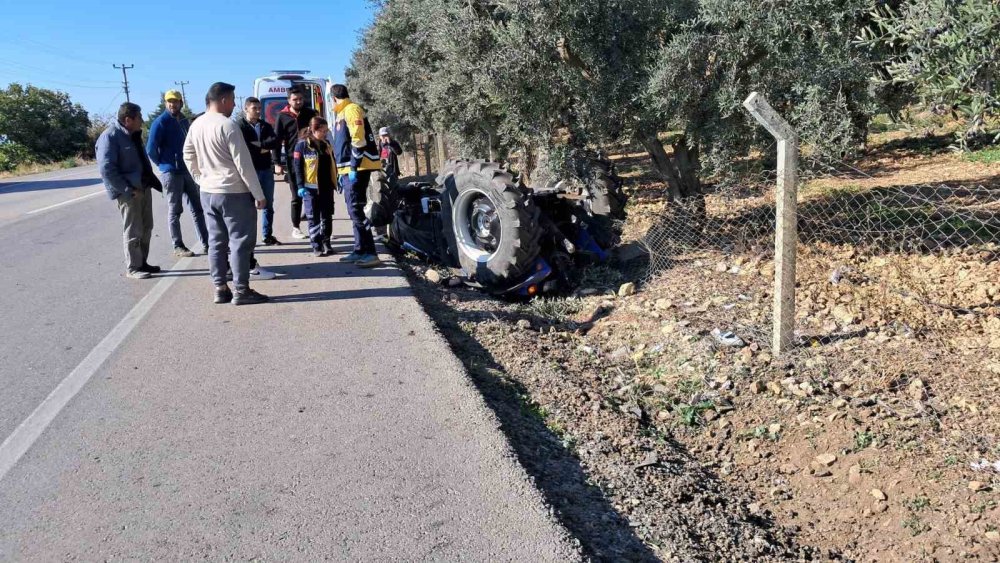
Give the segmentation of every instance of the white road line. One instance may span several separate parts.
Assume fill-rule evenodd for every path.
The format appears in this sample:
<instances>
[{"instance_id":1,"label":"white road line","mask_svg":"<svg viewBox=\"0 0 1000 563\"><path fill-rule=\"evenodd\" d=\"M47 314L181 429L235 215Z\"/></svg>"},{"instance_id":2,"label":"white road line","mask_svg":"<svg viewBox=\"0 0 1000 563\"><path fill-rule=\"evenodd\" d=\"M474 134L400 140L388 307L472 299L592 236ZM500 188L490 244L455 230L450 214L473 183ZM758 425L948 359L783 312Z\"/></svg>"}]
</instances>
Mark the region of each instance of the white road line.
<instances>
[{"instance_id":1,"label":"white road line","mask_svg":"<svg viewBox=\"0 0 1000 563\"><path fill-rule=\"evenodd\" d=\"M89 167L78 167L70 170L65 173L55 175L47 177L25 180L20 181L7 184L0 184L0 192L13 187L16 186L28 183L65 179L70 178L75 175L80 174L85 172L84 168L90 168Z\"/></svg>"},{"instance_id":2,"label":"white road line","mask_svg":"<svg viewBox=\"0 0 1000 563\"><path fill-rule=\"evenodd\" d=\"M0 481L7 473L27 451L62 410L85 385L106 360L125 339L177 279L177 276L169 276L161 279L143 299L139 301L111 331L17 428L0 445ZM186 269L193 258L182 258L171 269L178 270Z\"/></svg>"},{"instance_id":3,"label":"white road line","mask_svg":"<svg viewBox=\"0 0 1000 563\"><path fill-rule=\"evenodd\" d=\"M30 215L44 212L76 202L84 200L106 192L106 190L102 190L56 204L42 208L26 212L25 215Z\"/></svg>"}]
</instances>

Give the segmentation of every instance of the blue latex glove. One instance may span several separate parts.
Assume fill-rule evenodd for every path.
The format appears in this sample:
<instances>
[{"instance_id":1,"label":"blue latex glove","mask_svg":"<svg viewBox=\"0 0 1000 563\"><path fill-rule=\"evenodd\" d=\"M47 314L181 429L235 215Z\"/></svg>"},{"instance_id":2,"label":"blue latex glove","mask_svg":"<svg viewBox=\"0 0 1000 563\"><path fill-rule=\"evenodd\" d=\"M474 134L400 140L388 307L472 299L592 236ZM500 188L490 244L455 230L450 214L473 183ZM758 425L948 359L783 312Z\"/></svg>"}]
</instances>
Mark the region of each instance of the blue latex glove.
<instances>
[{"instance_id":1,"label":"blue latex glove","mask_svg":"<svg viewBox=\"0 0 1000 563\"><path fill-rule=\"evenodd\" d=\"M353 169L349 171L348 176L348 177L352 184L357 181L357 171Z\"/></svg>"},{"instance_id":2,"label":"blue latex glove","mask_svg":"<svg viewBox=\"0 0 1000 563\"><path fill-rule=\"evenodd\" d=\"M306 188L299 188L297 192L297 193L300 198L304 198L306 197L308 193Z\"/></svg>"}]
</instances>

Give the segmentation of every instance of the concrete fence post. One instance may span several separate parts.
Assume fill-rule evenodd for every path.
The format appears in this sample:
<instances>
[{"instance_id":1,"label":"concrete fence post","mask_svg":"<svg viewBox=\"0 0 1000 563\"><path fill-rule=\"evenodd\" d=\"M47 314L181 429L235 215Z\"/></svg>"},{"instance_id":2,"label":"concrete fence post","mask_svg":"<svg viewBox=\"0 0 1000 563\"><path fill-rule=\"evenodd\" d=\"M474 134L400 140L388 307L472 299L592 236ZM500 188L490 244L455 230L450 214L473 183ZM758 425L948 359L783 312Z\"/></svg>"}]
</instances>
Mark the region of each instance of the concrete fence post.
<instances>
[{"instance_id":1,"label":"concrete fence post","mask_svg":"<svg viewBox=\"0 0 1000 563\"><path fill-rule=\"evenodd\" d=\"M744 106L758 122L772 134L777 141L776 231L775 240L775 283L772 349L776 358L790 350L793 344L794 328L797 230L797 193L798 183L797 172L799 147L796 133L791 127L770 105L762 94L754 91L744 102Z\"/></svg>"}]
</instances>

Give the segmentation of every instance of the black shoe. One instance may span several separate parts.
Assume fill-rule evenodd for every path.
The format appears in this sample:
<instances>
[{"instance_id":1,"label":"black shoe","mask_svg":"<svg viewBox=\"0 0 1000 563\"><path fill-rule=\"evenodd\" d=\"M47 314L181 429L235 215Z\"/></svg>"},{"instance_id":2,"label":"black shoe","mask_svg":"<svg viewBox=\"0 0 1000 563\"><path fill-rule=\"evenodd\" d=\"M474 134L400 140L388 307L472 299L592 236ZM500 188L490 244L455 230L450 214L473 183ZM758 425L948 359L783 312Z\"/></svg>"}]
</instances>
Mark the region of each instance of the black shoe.
<instances>
[{"instance_id":1,"label":"black shoe","mask_svg":"<svg viewBox=\"0 0 1000 563\"><path fill-rule=\"evenodd\" d=\"M248 288L242 291L238 290L235 293L232 303L236 305L256 304L263 303L269 300L267 296L259 293L252 289Z\"/></svg>"},{"instance_id":2,"label":"black shoe","mask_svg":"<svg viewBox=\"0 0 1000 563\"><path fill-rule=\"evenodd\" d=\"M330 242L329 240L324 242L325 251L327 255L334 255L335 253L331 240Z\"/></svg>"},{"instance_id":3,"label":"black shoe","mask_svg":"<svg viewBox=\"0 0 1000 563\"><path fill-rule=\"evenodd\" d=\"M221 286L216 288L215 295L214 304L224 304L233 301L233 294L228 286Z\"/></svg>"},{"instance_id":4,"label":"black shoe","mask_svg":"<svg viewBox=\"0 0 1000 563\"><path fill-rule=\"evenodd\" d=\"M146 264L139 268L139 272L140 271L146 272L152 274L159 273L162 271L162 267Z\"/></svg>"},{"instance_id":5,"label":"black shoe","mask_svg":"<svg viewBox=\"0 0 1000 563\"><path fill-rule=\"evenodd\" d=\"M265 237L263 240L263 245L268 246L279 245L283 244L279 241L272 235L272 236Z\"/></svg>"}]
</instances>

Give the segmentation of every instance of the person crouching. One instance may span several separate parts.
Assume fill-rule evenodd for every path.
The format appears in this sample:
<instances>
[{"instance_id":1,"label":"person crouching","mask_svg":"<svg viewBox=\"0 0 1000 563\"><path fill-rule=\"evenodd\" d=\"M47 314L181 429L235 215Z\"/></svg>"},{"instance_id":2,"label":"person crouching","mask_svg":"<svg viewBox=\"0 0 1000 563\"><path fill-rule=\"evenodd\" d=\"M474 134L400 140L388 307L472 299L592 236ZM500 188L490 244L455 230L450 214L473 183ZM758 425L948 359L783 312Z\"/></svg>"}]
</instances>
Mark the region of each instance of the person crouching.
<instances>
[{"instance_id":1,"label":"person crouching","mask_svg":"<svg viewBox=\"0 0 1000 563\"><path fill-rule=\"evenodd\" d=\"M300 131L300 139L295 146L293 153L294 176L298 182L298 195L302 198L305 214L308 220L309 237L313 248L313 255L317 257L327 256L334 253L331 242L334 201L333 193L336 186L336 179L331 146L326 140L329 133L328 121L319 117L312 117L308 127Z\"/></svg>"}]
</instances>

